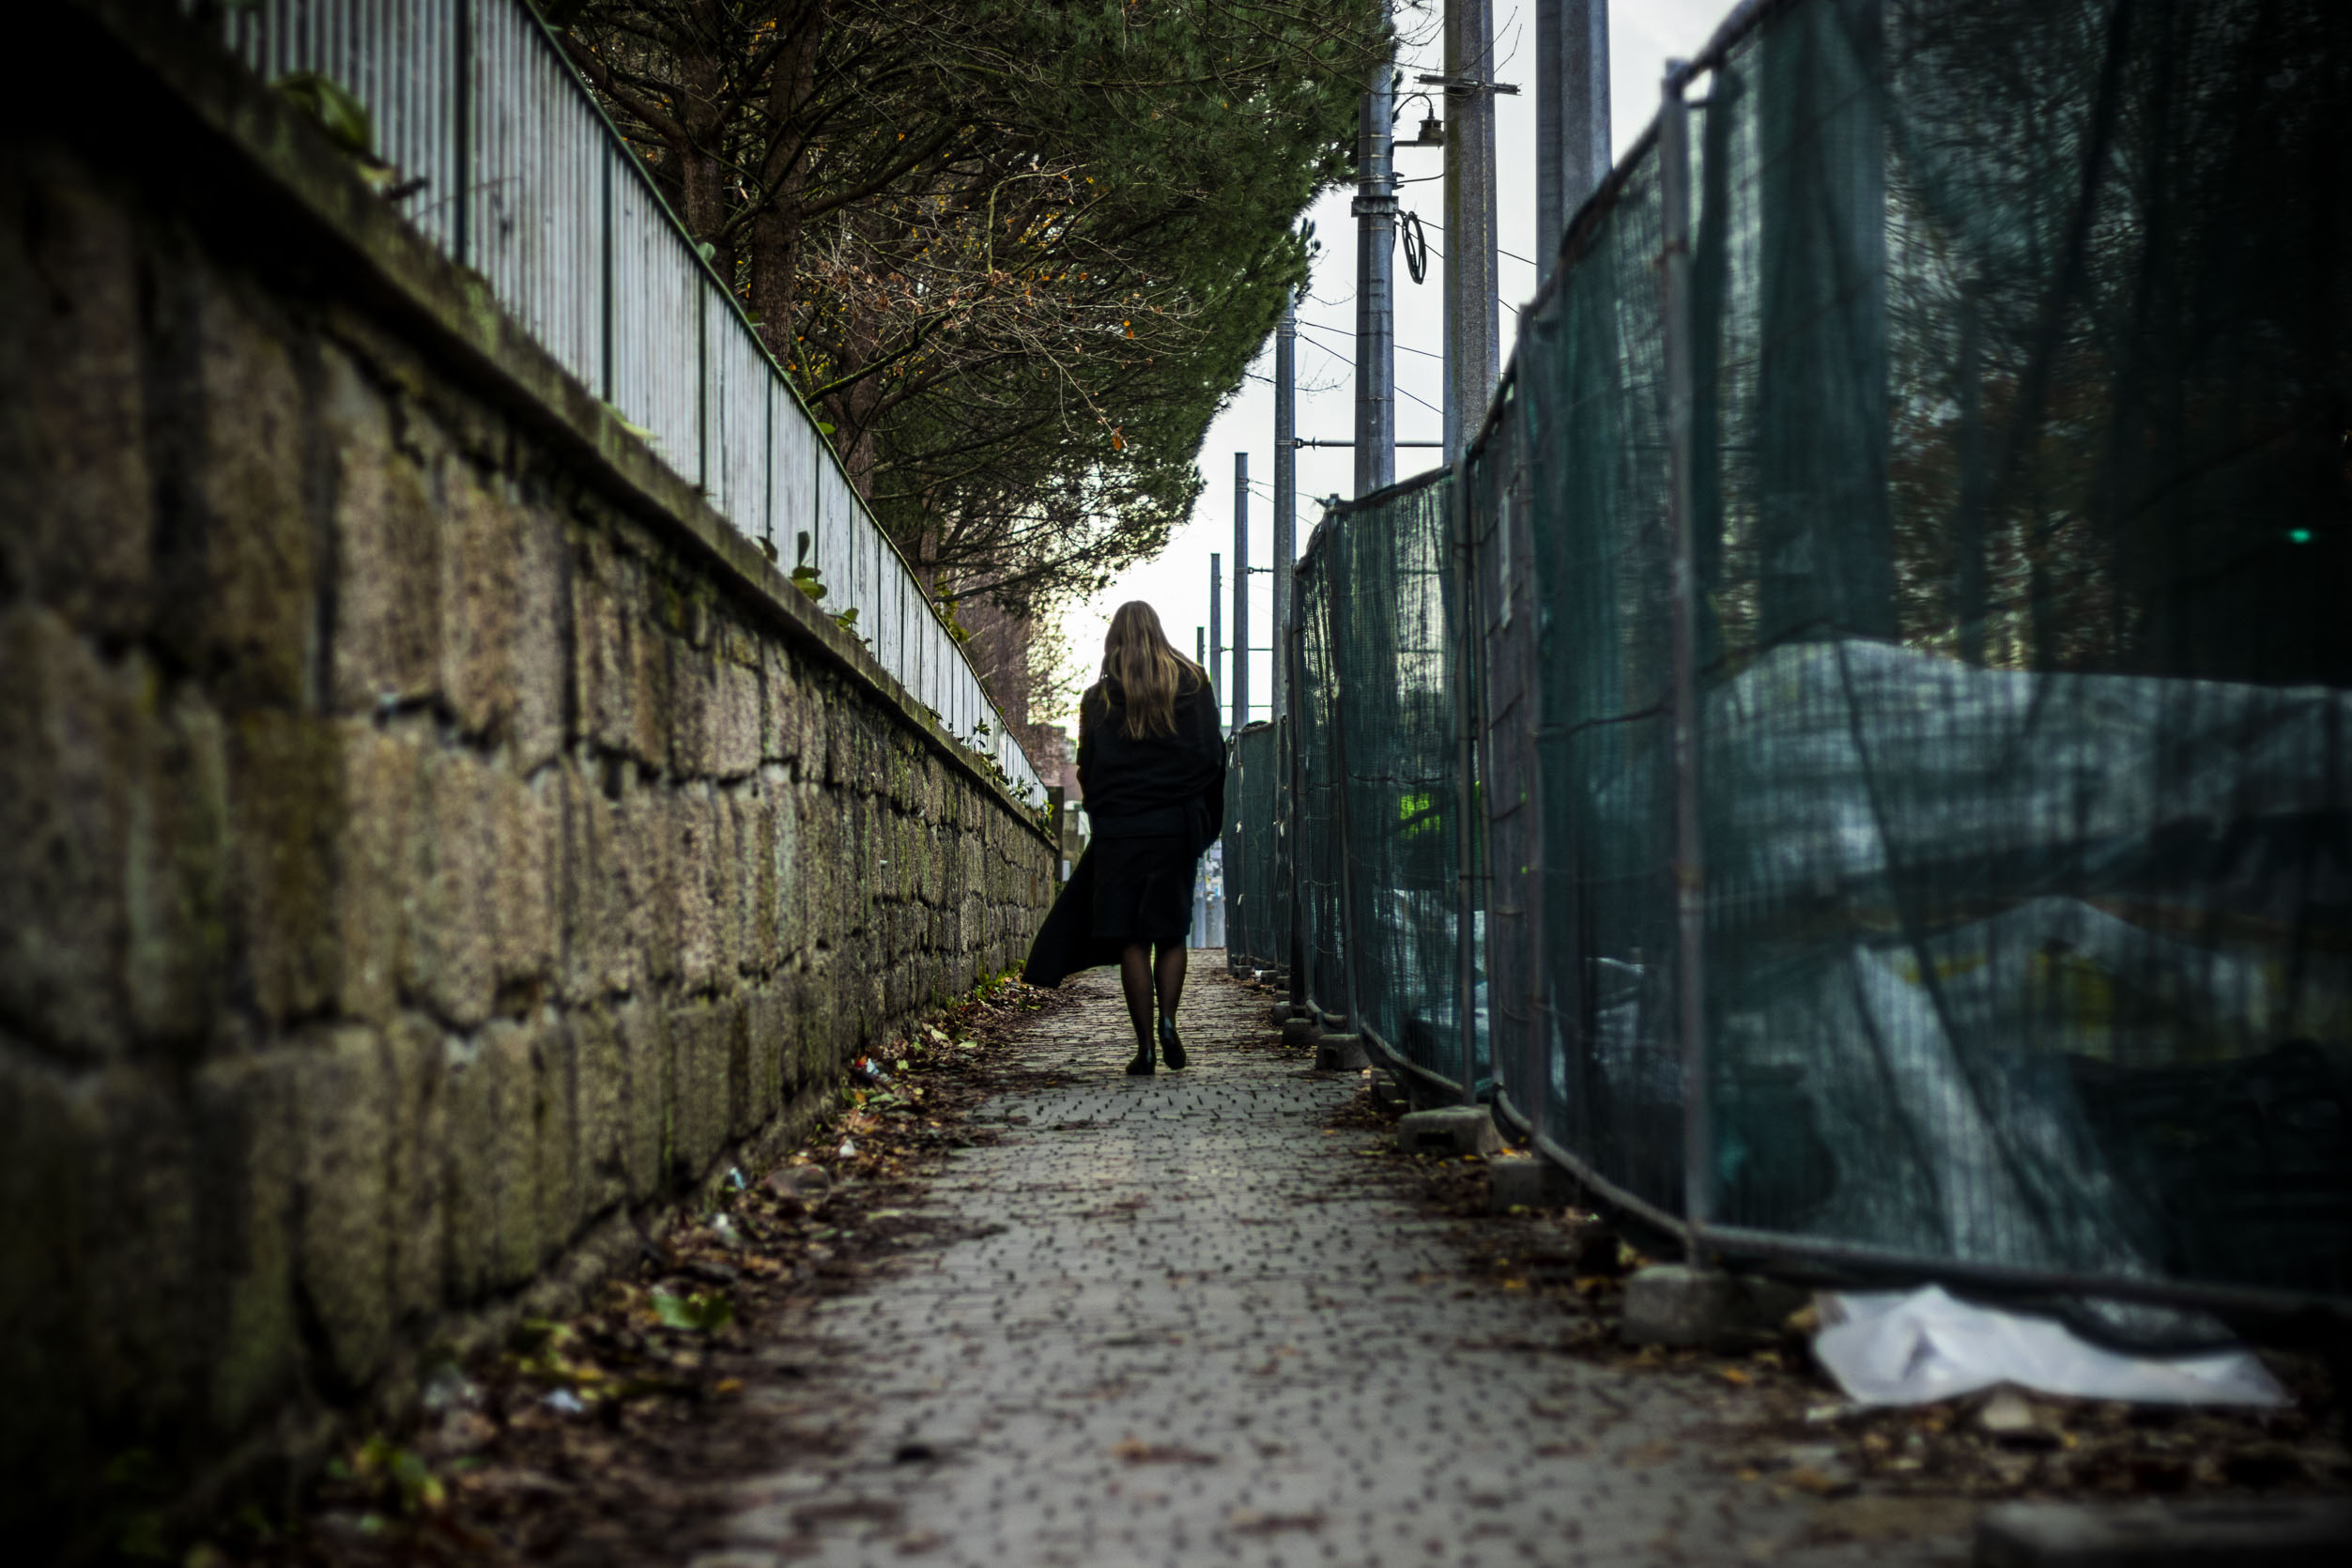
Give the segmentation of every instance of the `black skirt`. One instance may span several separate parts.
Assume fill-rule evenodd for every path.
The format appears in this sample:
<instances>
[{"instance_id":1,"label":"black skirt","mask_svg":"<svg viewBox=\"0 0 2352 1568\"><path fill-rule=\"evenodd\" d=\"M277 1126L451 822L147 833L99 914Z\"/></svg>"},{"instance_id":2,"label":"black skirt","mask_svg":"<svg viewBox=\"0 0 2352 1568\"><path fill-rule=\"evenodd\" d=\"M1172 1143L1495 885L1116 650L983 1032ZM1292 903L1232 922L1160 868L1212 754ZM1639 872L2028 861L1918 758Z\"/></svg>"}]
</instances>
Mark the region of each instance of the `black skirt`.
<instances>
[{"instance_id":1,"label":"black skirt","mask_svg":"<svg viewBox=\"0 0 2352 1568\"><path fill-rule=\"evenodd\" d=\"M1189 937L1194 880L1199 854L1181 835L1143 838L1097 838L1087 848L1040 929L1023 971L1031 984L1052 987L1081 970L1118 962L1127 945L1176 945Z\"/></svg>"},{"instance_id":2,"label":"black skirt","mask_svg":"<svg viewBox=\"0 0 2352 1568\"><path fill-rule=\"evenodd\" d=\"M1183 943L1189 935L1198 857L1182 836L1159 836L1143 838L1103 838L1090 847L1097 861L1090 932L1097 940L1172 945Z\"/></svg>"}]
</instances>

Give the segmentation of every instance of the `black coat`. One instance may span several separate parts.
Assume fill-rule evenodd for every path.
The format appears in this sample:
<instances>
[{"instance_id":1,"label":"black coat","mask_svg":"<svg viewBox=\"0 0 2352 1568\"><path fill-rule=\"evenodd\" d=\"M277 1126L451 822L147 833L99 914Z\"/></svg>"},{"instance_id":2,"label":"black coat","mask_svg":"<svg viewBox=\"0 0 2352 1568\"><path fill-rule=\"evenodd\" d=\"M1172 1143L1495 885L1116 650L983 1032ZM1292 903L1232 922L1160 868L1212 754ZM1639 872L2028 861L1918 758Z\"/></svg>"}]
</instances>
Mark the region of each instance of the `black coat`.
<instances>
[{"instance_id":1,"label":"black coat","mask_svg":"<svg viewBox=\"0 0 2352 1568\"><path fill-rule=\"evenodd\" d=\"M1076 762L1090 823L1096 836L1144 836L1122 831L1121 823L1174 808L1195 819L1189 832L1197 838L1195 854L1214 838L1222 817L1227 761L1214 695L1205 684L1178 695L1175 704L1175 733L1170 736L1129 736L1122 693L1115 684L1106 683L1089 691L1082 701Z\"/></svg>"},{"instance_id":2,"label":"black coat","mask_svg":"<svg viewBox=\"0 0 2352 1568\"><path fill-rule=\"evenodd\" d=\"M1082 856L1034 943L1023 975L1032 984L1057 985L1072 972L1115 962L1131 936L1099 932L1104 908L1129 909L1133 889L1099 881L1105 857L1114 863L1114 875L1130 874L1137 861L1170 860L1158 881L1172 885L1181 860L1188 914L1191 869L1220 832L1227 761L1212 691L1204 686L1177 696L1174 736L1128 736L1123 703L1115 684L1090 690L1082 702L1077 765L1094 839L1114 842L1118 853L1099 857L1095 844Z\"/></svg>"}]
</instances>

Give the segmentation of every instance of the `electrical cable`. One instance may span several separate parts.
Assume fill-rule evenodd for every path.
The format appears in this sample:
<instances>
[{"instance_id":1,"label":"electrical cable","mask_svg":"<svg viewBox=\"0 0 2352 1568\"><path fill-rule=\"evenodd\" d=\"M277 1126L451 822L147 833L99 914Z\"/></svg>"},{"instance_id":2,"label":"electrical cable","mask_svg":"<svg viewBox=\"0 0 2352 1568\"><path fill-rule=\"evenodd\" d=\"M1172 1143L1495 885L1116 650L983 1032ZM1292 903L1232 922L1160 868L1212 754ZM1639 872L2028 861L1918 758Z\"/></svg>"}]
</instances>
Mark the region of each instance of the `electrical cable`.
<instances>
[{"instance_id":1,"label":"electrical cable","mask_svg":"<svg viewBox=\"0 0 2352 1568\"><path fill-rule=\"evenodd\" d=\"M1443 413L1437 407L1419 397L1399 383L1392 388L1395 392L1415 402L1434 412ZM1443 360L1443 355L1414 348L1399 344L1391 344L1393 347L1426 358ZM1299 329L1339 332L1338 329L1322 328L1319 323L1298 322ZM1330 350L1315 344L1319 351L1329 354ZM1268 377L1256 377L1260 379L1271 380Z\"/></svg>"},{"instance_id":2,"label":"electrical cable","mask_svg":"<svg viewBox=\"0 0 2352 1568\"><path fill-rule=\"evenodd\" d=\"M1418 284L1425 281L1429 257L1429 247L1422 218L1417 212L1407 210L1403 214L1400 228L1407 269L1413 282Z\"/></svg>"},{"instance_id":3,"label":"electrical cable","mask_svg":"<svg viewBox=\"0 0 2352 1568\"><path fill-rule=\"evenodd\" d=\"M1437 405L1432 404L1407 390L1400 384L1392 389L1399 394L1408 398L1434 413L1443 416L1443 409Z\"/></svg>"},{"instance_id":4,"label":"electrical cable","mask_svg":"<svg viewBox=\"0 0 2352 1568\"><path fill-rule=\"evenodd\" d=\"M1353 334L1343 329L1327 327L1319 323L1301 321L1297 324L1301 331L1325 331L1350 338L1352 346ZM1442 354L1416 348L1400 343L1392 344L1396 351L1417 355L1424 358L1443 360ZM1330 354L1331 350L1318 344L1318 350Z\"/></svg>"},{"instance_id":5,"label":"electrical cable","mask_svg":"<svg viewBox=\"0 0 2352 1568\"><path fill-rule=\"evenodd\" d=\"M1536 266L1537 264L1530 259L1506 250L1498 245L1495 252L1498 255L1519 262L1524 265ZM1442 225L1431 222L1428 226L1442 235L1445 231ZM1437 176L1430 178L1442 178L1442 176Z\"/></svg>"}]
</instances>

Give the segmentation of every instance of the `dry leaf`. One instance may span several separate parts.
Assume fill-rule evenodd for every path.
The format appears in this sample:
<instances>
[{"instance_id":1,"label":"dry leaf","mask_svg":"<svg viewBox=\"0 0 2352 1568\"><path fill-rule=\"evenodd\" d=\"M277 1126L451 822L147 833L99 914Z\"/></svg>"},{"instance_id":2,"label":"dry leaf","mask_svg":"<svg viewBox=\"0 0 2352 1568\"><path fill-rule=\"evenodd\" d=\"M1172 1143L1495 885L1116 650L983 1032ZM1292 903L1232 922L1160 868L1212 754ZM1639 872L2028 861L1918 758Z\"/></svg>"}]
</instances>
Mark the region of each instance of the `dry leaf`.
<instances>
[{"instance_id":1,"label":"dry leaf","mask_svg":"<svg viewBox=\"0 0 2352 1568\"><path fill-rule=\"evenodd\" d=\"M1171 1464L1213 1465L1221 1462L1221 1456L1175 1445L1153 1445L1130 1437L1113 1445L1110 1453L1129 1465Z\"/></svg>"},{"instance_id":2,"label":"dry leaf","mask_svg":"<svg viewBox=\"0 0 2352 1568\"><path fill-rule=\"evenodd\" d=\"M1814 1496L1824 1498L1841 1497L1854 1492L1858 1485L1852 1478L1833 1476L1809 1467L1803 1467L1788 1472L1784 1479L1789 1485Z\"/></svg>"}]
</instances>

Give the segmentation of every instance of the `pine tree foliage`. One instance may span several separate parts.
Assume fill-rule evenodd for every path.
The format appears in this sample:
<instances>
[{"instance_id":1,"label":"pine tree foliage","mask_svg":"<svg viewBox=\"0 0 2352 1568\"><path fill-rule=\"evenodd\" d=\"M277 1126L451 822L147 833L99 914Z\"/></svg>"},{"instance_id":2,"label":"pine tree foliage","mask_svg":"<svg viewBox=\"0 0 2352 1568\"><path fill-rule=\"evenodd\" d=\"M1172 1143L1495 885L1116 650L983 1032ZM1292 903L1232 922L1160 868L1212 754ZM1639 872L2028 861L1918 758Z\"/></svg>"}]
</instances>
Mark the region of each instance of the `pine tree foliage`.
<instances>
[{"instance_id":1,"label":"pine tree foliage","mask_svg":"<svg viewBox=\"0 0 2352 1568\"><path fill-rule=\"evenodd\" d=\"M820 413L877 514L941 595L983 595L1022 615L1088 592L1161 546L1195 499L1197 447L1312 259L1296 220L1315 194L1349 173L1359 94L1391 36L1381 0L576 0L548 17L685 222L741 291L773 349Z\"/></svg>"}]
</instances>

